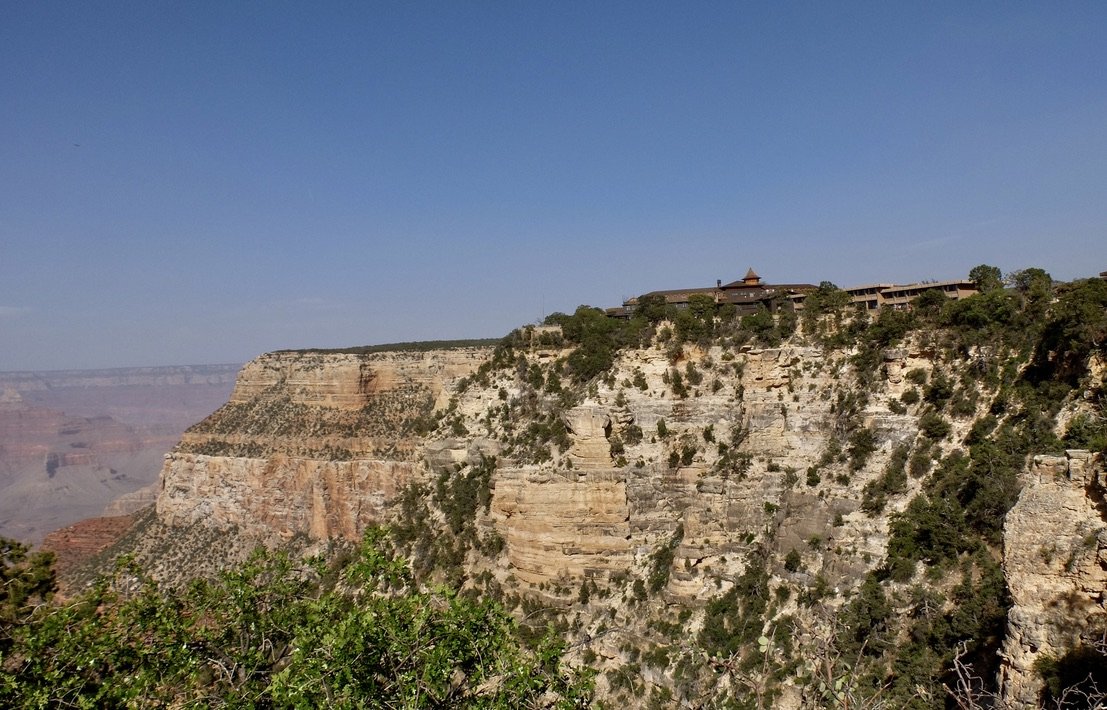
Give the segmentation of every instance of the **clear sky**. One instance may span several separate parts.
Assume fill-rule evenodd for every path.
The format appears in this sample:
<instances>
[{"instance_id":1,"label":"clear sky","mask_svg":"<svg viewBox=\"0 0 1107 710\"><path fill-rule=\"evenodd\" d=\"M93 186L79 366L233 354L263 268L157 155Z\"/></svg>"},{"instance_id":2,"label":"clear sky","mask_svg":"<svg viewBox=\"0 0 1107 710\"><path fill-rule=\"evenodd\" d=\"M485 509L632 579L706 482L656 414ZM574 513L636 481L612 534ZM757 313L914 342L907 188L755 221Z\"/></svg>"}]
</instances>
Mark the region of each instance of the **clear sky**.
<instances>
[{"instance_id":1,"label":"clear sky","mask_svg":"<svg viewBox=\"0 0 1107 710\"><path fill-rule=\"evenodd\" d=\"M200 2L0 2L0 371L243 361L269 349L505 335L512 327L585 303L608 307L640 292L734 280L752 265L768 282L860 283L962 277L979 262L1010 270L1036 265L1065 280L1107 270L1107 3L1101 2L761 2Z\"/></svg>"}]
</instances>

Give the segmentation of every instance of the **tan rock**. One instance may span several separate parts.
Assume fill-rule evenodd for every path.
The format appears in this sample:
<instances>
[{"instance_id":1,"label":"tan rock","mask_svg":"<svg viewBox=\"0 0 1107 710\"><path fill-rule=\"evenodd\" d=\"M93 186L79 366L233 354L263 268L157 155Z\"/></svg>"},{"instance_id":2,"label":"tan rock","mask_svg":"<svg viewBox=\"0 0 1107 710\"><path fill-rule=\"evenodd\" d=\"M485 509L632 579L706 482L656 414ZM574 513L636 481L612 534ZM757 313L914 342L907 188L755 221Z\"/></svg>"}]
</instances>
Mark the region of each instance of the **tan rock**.
<instances>
[{"instance_id":1,"label":"tan rock","mask_svg":"<svg viewBox=\"0 0 1107 710\"><path fill-rule=\"evenodd\" d=\"M611 418L605 410L593 405L582 405L569 410L563 416L563 420L572 437L572 444L569 455L574 467L582 469L594 469L609 468L611 464L611 447L608 439L611 429Z\"/></svg>"},{"instance_id":2,"label":"tan rock","mask_svg":"<svg viewBox=\"0 0 1107 710\"><path fill-rule=\"evenodd\" d=\"M1081 642L1081 632L1107 623L1103 596L1107 586L1107 568L1101 563L1107 552L1107 527L1096 506L1103 493L1101 479L1102 463L1087 451L1068 451L1065 456L1035 456L1025 478L1025 485L1016 504L1006 516L1004 531L1004 570L1013 602L1008 618L1008 633L1003 646L1001 674L1002 708L1037 708L1043 682L1033 668L1036 661L1046 655L1058 659Z\"/></svg>"},{"instance_id":3,"label":"tan rock","mask_svg":"<svg viewBox=\"0 0 1107 710\"><path fill-rule=\"evenodd\" d=\"M131 493L118 497L105 508L103 515L107 517L130 515L145 507L155 504L160 486L155 483L141 488Z\"/></svg>"},{"instance_id":4,"label":"tan rock","mask_svg":"<svg viewBox=\"0 0 1107 710\"><path fill-rule=\"evenodd\" d=\"M393 500L402 488L416 479L417 468L414 463L391 461L325 461L278 456L257 459L174 453L166 456L156 508L159 520L170 525L189 525L201 522L219 529L235 528L248 535L261 538L306 535L314 539L333 537L357 540L367 526L386 522Z\"/></svg>"},{"instance_id":5,"label":"tan rock","mask_svg":"<svg viewBox=\"0 0 1107 710\"><path fill-rule=\"evenodd\" d=\"M420 352L401 351L363 354L320 352L276 352L260 356L244 366L239 374L230 402L243 403L278 392L294 403L344 409L358 409L371 402L373 396L405 387L426 387L436 398L459 378L471 373L485 360L489 352L488 348L465 348L461 349Z\"/></svg>"},{"instance_id":6,"label":"tan rock","mask_svg":"<svg viewBox=\"0 0 1107 710\"><path fill-rule=\"evenodd\" d=\"M631 550L627 494L622 475L614 471L591 471L572 476L554 476L530 469L502 469L497 472L492 508L493 522L505 539L510 572L523 581L534 586L564 577L582 578L602 576L629 568Z\"/></svg>"}]
</instances>

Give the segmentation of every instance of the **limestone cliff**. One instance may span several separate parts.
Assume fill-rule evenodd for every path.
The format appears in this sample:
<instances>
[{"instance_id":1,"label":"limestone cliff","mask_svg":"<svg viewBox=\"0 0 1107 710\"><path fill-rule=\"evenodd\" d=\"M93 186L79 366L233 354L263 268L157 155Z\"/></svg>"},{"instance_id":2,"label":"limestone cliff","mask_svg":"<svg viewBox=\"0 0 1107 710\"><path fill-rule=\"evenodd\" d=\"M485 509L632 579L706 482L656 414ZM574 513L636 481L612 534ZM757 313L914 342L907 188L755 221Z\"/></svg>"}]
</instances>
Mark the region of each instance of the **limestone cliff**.
<instances>
[{"instance_id":1,"label":"limestone cliff","mask_svg":"<svg viewBox=\"0 0 1107 710\"><path fill-rule=\"evenodd\" d=\"M298 534L321 540L332 538L358 539L366 527L384 522L391 512L390 505L398 490L417 479L412 462L375 460L337 461L291 457L280 454L255 458L243 458L172 452L166 458L156 509L160 520L169 525L188 525L202 523L220 529L232 529L262 539L275 536L286 539Z\"/></svg>"},{"instance_id":2,"label":"limestone cliff","mask_svg":"<svg viewBox=\"0 0 1107 710\"><path fill-rule=\"evenodd\" d=\"M1107 529L1102 460L1086 451L1068 451L1065 456L1036 456L1028 471L1019 500L1006 517L1004 533L1004 571L1014 604L1009 613L1008 634L1004 645L1002 677L1004 706L1011 708L1037 707L1044 684L1034 665L1044 659L1056 660L1088 643L1101 642L1107 626Z\"/></svg>"},{"instance_id":3,"label":"limestone cliff","mask_svg":"<svg viewBox=\"0 0 1107 710\"><path fill-rule=\"evenodd\" d=\"M994 678L996 653L1009 617L1002 689L1009 707L1030 707L1037 697L1034 658L1070 649L1100 609L1098 486L1090 458L1036 459L1018 504L1002 523L1018 493L1029 437L1056 451L1067 426L1060 400L1044 403L1018 378L1027 365L1026 344L981 345L971 337L927 331L891 337L882 332L849 340L847 327L864 334L868 315L858 314L852 325L830 319L774 346L739 336L675 345L661 327L615 353L602 373L572 383L574 348L554 333L513 337L498 348L376 353L278 352L244 366L228 404L188 431L164 463L156 507L160 541L184 530L201 545L238 538L270 542L354 540L370 525L388 523L425 575L502 598L526 623L554 624L570 644L569 656L600 671L599 694L627 702L700 706L753 695L776 707L858 706L884 692L906 708L942 705L956 648L970 648L974 671ZM1058 615L1056 599L1072 600L1074 616Z\"/></svg>"},{"instance_id":4,"label":"limestone cliff","mask_svg":"<svg viewBox=\"0 0 1107 710\"><path fill-rule=\"evenodd\" d=\"M318 540L333 537L357 539L365 527L386 520L395 492L417 479L413 452L420 441L417 430L442 404L444 395L458 379L476 369L488 353L472 348L429 352L346 353L282 352L263 355L242 368L229 403L186 432L177 448L165 457L157 503L158 519L169 525L205 524L263 540L305 535Z\"/></svg>"},{"instance_id":5,"label":"limestone cliff","mask_svg":"<svg viewBox=\"0 0 1107 710\"><path fill-rule=\"evenodd\" d=\"M560 608L572 607L582 587L616 599L609 618L625 630L603 634L601 608L585 607L589 632L603 636L590 647L615 664L626 663L625 643L647 631L642 624L674 603L696 611L689 624L702 623L703 603L737 585L755 558L767 560L780 589L817 586L835 609L882 559L888 538L888 517L860 512L865 486L880 476L897 446L914 444L919 407L889 409L908 385L893 377L862 393L846 359L815 346L682 348L677 354L660 345L623 352L610 371L577 400L565 390L538 395L515 368L492 368L490 350L376 354L273 353L243 367L229 404L190 430L166 460L156 507L160 525L193 529L198 525L263 540L355 538L368 526L403 518L400 496L414 485L426 489L495 455L487 513L477 512L479 534L503 541L497 554L468 562L500 588ZM926 352L908 349L889 358L893 372L934 367ZM550 369L567 351L544 349L524 353L525 365ZM862 459L850 459L849 432L869 432L871 444ZM901 510L921 483L913 479L889 498L888 511ZM645 615L634 608L645 586L665 602ZM811 615L794 597L774 612L780 618ZM431 435L422 439L416 427L430 421ZM787 555L799 555L800 564L783 568ZM659 686L673 683L662 674L654 679ZM678 376L686 389L673 392ZM794 687L793 705L803 693Z\"/></svg>"}]
</instances>

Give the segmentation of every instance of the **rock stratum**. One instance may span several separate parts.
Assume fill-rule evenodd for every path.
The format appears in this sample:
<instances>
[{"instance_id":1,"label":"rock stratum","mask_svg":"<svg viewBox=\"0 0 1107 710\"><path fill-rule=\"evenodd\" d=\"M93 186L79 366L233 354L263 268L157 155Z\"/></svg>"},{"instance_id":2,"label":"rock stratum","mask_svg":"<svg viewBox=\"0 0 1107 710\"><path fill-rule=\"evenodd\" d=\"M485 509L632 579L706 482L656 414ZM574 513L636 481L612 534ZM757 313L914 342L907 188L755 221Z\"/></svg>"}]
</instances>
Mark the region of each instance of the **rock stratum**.
<instances>
[{"instance_id":1,"label":"rock stratum","mask_svg":"<svg viewBox=\"0 0 1107 710\"><path fill-rule=\"evenodd\" d=\"M418 479L417 452L421 439L418 433L457 380L475 371L489 354L481 349L457 349L439 352L367 354L276 353L263 356L243 367L228 403L185 433L176 449L165 457L157 503L158 518L170 525L201 523L219 528L233 528L258 539L304 535L319 540L335 537L357 540L367 526L386 522L397 492Z\"/></svg>"},{"instance_id":2,"label":"rock stratum","mask_svg":"<svg viewBox=\"0 0 1107 710\"><path fill-rule=\"evenodd\" d=\"M202 540L230 539L310 546L357 539L369 526L390 525L425 571L521 605L521 616L556 619L576 662L599 669L597 692L635 704L711 705L713 697L747 697L775 707L851 706L866 692L907 698L911 707L933 707L978 691L958 688L957 672L991 678L978 692L1006 707L1037 707L1043 691L1035 660L1064 657L1103 624L1107 561L1101 458L1086 451L1008 459L1026 461L1018 483L987 494L1016 504L997 524L978 511L997 504L976 489L990 485L977 468L988 437L1017 436L1030 408L1001 398L1001 376L1017 378L1026 354L974 345L950 349L926 334L909 336L893 348L836 346L798 335L775 347L736 342L675 346L658 336L619 351L608 371L574 388L561 381L573 346L518 337L509 346L380 353L279 352L262 356L242 368L228 403L186 432L162 466L153 521L161 556L175 529ZM900 660L887 649L924 649L926 633L956 639L956 628L974 629L977 653L925 661L938 668L899 688ZM955 519L979 526L981 541L968 544L940 526ZM1069 409L1050 421L1058 436L1085 400L1071 395ZM976 604L994 625L974 628L957 614ZM132 549L154 556L155 547L131 540Z\"/></svg>"}]
</instances>

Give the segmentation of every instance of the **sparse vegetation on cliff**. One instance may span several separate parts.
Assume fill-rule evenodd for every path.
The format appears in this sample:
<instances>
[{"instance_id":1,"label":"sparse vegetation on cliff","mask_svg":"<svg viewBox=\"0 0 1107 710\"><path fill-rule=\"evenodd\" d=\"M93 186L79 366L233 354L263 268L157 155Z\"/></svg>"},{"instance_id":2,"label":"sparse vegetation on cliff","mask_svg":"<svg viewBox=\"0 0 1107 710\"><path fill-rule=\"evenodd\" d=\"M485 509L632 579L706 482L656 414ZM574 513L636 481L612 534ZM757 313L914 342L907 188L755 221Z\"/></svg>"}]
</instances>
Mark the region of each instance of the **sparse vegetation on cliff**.
<instances>
[{"instance_id":1,"label":"sparse vegetation on cliff","mask_svg":"<svg viewBox=\"0 0 1107 710\"><path fill-rule=\"evenodd\" d=\"M1077 282L1052 292L1048 275L1032 269L1012 276L1013 289L989 287L959 302L929 290L907 311L859 312L833 284L823 283L796 315L787 305L742 316L700 298L678 313L658 298L642 298L631 321L614 320L587 306L511 333L434 408L429 398L414 408L399 400L383 409L396 437L426 435L446 452L392 500L395 539L421 584L444 584L464 595L501 601L516 614L527 637L551 627L572 646L566 657L597 669L597 692L610 702L641 706L691 705L761 707L785 702L807 707L938 707L968 698L958 674L971 667L979 697L999 693L996 670L1012 601L1003 572L1004 526L1030 455L1107 447L1101 362L1107 330L1107 286ZM266 403L250 402L206 424L208 441L192 444L233 453L273 432L291 441L350 432L347 421L320 406L290 405L275 391ZM1072 567L1085 549L1070 545L1045 554ZM314 455L341 458L348 454L314 447ZM349 413L357 434L372 429Z\"/></svg>"}]
</instances>

